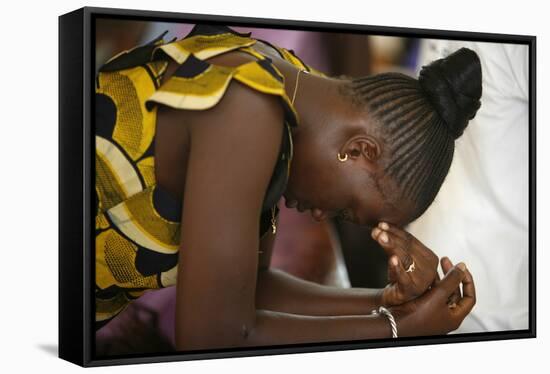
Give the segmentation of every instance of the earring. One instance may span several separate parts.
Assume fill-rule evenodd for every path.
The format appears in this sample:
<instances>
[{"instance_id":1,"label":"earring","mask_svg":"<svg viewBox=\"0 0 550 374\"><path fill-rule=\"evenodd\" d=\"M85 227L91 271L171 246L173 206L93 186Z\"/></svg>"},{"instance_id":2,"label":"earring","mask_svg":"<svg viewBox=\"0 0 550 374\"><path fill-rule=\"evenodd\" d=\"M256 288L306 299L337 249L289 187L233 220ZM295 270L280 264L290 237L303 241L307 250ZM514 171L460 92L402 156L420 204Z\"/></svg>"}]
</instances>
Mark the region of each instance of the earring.
<instances>
[{"instance_id":1,"label":"earring","mask_svg":"<svg viewBox=\"0 0 550 374\"><path fill-rule=\"evenodd\" d=\"M341 156L339 152L338 151L337 157L340 162L344 162L347 161L348 157L348 155L346 152L344 157Z\"/></svg>"}]
</instances>

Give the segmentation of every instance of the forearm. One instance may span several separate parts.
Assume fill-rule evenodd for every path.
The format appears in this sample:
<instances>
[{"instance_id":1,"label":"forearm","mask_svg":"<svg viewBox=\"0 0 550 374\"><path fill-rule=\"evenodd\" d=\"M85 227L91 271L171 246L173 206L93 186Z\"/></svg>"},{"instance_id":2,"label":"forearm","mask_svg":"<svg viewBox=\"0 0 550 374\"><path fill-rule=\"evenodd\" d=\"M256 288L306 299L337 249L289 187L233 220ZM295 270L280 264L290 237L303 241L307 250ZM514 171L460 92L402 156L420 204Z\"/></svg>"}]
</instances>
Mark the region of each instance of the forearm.
<instances>
[{"instance_id":1,"label":"forearm","mask_svg":"<svg viewBox=\"0 0 550 374\"><path fill-rule=\"evenodd\" d=\"M268 269L258 273L256 295L256 308L310 316L339 316L364 315L381 305L381 289L355 288L342 288L322 285L295 277L283 271L275 269Z\"/></svg>"},{"instance_id":2,"label":"forearm","mask_svg":"<svg viewBox=\"0 0 550 374\"><path fill-rule=\"evenodd\" d=\"M310 316L265 310L257 310L256 317L256 323L244 341L244 345L250 346L325 342L359 340L382 338L391 338L391 327L387 318L382 315L318 316Z\"/></svg>"},{"instance_id":3,"label":"forearm","mask_svg":"<svg viewBox=\"0 0 550 374\"><path fill-rule=\"evenodd\" d=\"M186 315L183 311L176 315L182 318L182 323L176 323L177 335L182 339L177 339L177 350L209 349L231 347L292 344L318 342L360 340L391 337L391 328L388 320L384 315L374 316L369 313L378 307L378 290L358 288L342 288L325 286L303 280L278 269L268 269L259 273L257 277L255 312L246 318L229 318L225 322L216 316L212 309L199 317L209 322L204 324L193 320L187 320Z\"/></svg>"},{"instance_id":4,"label":"forearm","mask_svg":"<svg viewBox=\"0 0 550 374\"><path fill-rule=\"evenodd\" d=\"M176 340L176 349L182 351L202 349L215 349L224 348L268 346L293 344L344 341L374 339L391 337L391 326L387 318L381 315L321 316L309 316L266 310L256 310L254 323L250 324L234 321L226 330L234 333L219 333L209 332L205 329L192 325L197 331L183 331L175 335L183 337Z\"/></svg>"}]
</instances>

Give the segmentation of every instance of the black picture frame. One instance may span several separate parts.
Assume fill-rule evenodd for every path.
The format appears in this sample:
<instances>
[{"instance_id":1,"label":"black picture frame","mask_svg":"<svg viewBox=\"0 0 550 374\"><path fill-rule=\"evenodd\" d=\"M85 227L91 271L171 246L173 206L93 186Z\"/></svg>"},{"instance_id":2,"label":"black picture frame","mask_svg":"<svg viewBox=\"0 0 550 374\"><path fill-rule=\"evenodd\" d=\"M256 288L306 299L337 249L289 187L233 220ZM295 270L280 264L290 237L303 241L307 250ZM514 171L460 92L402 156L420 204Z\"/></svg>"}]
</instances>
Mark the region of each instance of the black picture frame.
<instances>
[{"instance_id":1,"label":"black picture frame","mask_svg":"<svg viewBox=\"0 0 550 374\"><path fill-rule=\"evenodd\" d=\"M59 357L81 366L97 366L251 356L373 348L528 338L536 338L536 110L536 36L405 28L395 27L273 19L123 9L85 7L59 16ZM94 265L92 225L94 218L92 210L94 205L92 183L94 179L93 95L94 79L94 20L98 17L111 17L119 19L193 23L198 21L240 26L280 28L284 29L366 33L373 33L378 35L523 44L529 46L529 268L529 329L522 330L438 336L330 343L302 344L280 347L266 347L201 351L196 353L178 353L147 356L139 354L120 357L97 358L94 353L94 295L93 290L95 269Z\"/></svg>"}]
</instances>

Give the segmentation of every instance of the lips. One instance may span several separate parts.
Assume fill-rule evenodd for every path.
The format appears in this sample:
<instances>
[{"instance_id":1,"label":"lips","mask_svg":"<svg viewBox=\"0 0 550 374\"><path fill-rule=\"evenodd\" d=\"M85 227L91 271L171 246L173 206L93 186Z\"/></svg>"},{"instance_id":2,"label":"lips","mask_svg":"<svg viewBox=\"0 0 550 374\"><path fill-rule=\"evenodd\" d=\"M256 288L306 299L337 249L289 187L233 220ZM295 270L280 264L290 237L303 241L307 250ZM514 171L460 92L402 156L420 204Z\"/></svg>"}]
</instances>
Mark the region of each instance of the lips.
<instances>
[{"instance_id":1,"label":"lips","mask_svg":"<svg viewBox=\"0 0 550 374\"><path fill-rule=\"evenodd\" d=\"M286 199L288 198L285 197L285 206L288 208L295 208L301 213L305 212L306 210L310 210L312 218L317 221L322 221L326 218L329 217L321 211L317 209L312 209L311 206L310 206L299 201L291 198Z\"/></svg>"},{"instance_id":2,"label":"lips","mask_svg":"<svg viewBox=\"0 0 550 374\"><path fill-rule=\"evenodd\" d=\"M307 210L311 210L312 208L310 204L304 203L298 200L297 209L299 212L303 212Z\"/></svg>"}]
</instances>

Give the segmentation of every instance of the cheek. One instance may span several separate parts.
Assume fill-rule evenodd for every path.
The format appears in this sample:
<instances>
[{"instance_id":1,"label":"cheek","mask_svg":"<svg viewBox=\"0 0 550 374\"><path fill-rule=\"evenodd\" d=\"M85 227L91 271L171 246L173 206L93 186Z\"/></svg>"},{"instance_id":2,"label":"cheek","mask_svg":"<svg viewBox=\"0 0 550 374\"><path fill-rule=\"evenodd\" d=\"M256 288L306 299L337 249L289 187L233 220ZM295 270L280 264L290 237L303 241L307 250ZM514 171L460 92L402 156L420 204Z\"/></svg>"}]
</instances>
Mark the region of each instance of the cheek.
<instances>
[{"instance_id":1,"label":"cheek","mask_svg":"<svg viewBox=\"0 0 550 374\"><path fill-rule=\"evenodd\" d=\"M314 166L311 162L300 162L296 161L292 163L288 184L288 188L293 196L302 200L314 193L320 183L318 180L318 175Z\"/></svg>"},{"instance_id":2,"label":"cheek","mask_svg":"<svg viewBox=\"0 0 550 374\"><path fill-rule=\"evenodd\" d=\"M326 160L314 159L311 157L299 157L303 155L296 155L292 162L290 175L287 190L295 197L307 200L316 205L320 205L325 206L339 194L335 190L335 183L338 177L333 169L331 163Z\"/></svg>"}]
</instances>

